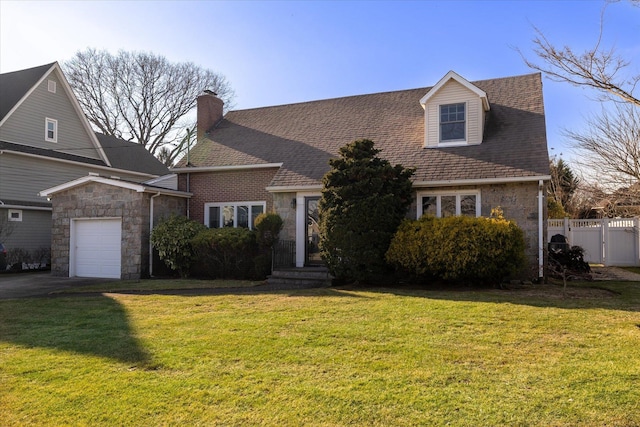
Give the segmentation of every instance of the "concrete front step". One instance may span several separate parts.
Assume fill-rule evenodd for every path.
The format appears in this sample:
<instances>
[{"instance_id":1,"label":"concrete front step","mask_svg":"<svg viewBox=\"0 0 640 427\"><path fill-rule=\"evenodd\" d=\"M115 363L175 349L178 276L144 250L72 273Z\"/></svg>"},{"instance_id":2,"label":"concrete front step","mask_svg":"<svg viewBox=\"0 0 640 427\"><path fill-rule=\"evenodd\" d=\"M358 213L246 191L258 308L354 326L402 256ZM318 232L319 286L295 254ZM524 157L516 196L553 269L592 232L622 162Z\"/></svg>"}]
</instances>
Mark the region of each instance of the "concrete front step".
<instances>
[{"instance_id":1,"label":"concrete front step","mask_svg":"<svg viewBox=\"0 0 640 427\"><path fill-rule=\"evenodd\" d=\"M306 287L319 287L330 286L332 278L327 269L323 267L305 267L303 268L292 268L275 270L267 279L267 282L271 285L282 285L286 284L295 286Z\"/></svg>"}]
</instances>

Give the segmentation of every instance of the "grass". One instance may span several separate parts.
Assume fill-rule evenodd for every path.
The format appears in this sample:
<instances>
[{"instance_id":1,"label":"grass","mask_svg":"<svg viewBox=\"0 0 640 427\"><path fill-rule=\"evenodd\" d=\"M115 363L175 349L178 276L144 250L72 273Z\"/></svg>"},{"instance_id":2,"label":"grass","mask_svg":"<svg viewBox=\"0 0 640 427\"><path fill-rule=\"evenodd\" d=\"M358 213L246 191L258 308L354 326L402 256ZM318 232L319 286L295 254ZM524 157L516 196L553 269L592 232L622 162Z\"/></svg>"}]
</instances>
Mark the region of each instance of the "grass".
<instances>
[{"instance_id":1,"label":"grass","mask_svg":"<svg viewBox=\"0 0 640 427\"><path fill-rule=\"evenodd\" d=\"M463 290L453 291L381 288L361 289L335 288L279 292L258 292L209 296L108 294L88 297L81 296L0 301L0 417L3 425L300 425L323 426L350 425L374 426L431 425L476 426L516 425L537 426L640 425L640 282L601 282L606 290L571 286L564 296L558 286L537 286L516 290Z\"/></svg>"},{"instance_id":2,"label":"grass","mask_svg":"<svg viewBox=\"0 0 640 427\"><path fill-rule=\"evenodd\" d=\"M640 267L620 267L628 271L638 274L640 274Z\"/></svg>"},{"instance_id":3,"label":"grass","mask_svg":"<svg viewBox=\"0 0 640 427\"><path fill-rule=\"evenodd\" d=\"M135 280L113 281L81 286L75 286L68 288L64 288L54 292L54 294L95 293L110 293L122 291L142 291L165 290L198 289L223 288L249 288L263 284L265 282L257 281L221 280L166 279L146 279L141 280Z\"/></svg>"}]
</instances>

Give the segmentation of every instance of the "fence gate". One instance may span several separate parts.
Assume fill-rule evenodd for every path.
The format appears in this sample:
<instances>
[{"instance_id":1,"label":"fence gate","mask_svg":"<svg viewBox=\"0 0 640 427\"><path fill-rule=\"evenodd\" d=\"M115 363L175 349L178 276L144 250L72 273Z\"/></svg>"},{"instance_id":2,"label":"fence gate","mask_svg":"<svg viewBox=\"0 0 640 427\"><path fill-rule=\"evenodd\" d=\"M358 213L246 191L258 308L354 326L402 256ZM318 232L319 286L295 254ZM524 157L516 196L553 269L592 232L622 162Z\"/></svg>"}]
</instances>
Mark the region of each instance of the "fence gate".
<instances>
[{"instance_id":1,"label":"fence gate","mask_svg":"<svg viewBox=\"0 0 640 427\"><path fill-rule=\"evenodd\" d=\"M548 220L548 241L553 235L560 234L566 236L570 245L583 247L585 253L585 262L603 264L607 266L640 266L640 218L581 220L566 219L552 219Z\"/></svg>"}]
</instances>

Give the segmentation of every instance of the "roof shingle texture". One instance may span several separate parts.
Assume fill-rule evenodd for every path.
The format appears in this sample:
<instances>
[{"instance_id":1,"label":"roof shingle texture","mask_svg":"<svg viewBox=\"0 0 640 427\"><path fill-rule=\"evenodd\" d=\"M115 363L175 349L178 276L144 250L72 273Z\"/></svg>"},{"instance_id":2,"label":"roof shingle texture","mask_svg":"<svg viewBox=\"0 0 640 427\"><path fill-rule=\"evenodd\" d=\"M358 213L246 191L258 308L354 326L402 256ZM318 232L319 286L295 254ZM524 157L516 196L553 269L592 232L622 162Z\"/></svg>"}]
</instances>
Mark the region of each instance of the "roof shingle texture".
<instances>
[{"instance_id":1,"label":"roof shingle texture","mask_svg":"<svg viewBox=\"0 0 640 427\"><path fill-rule=\"evenodd\" d=\"M329 169L329 159L338 157L338 149L348 143L361 138L370 138L381 151L380 155L392 163L416 168L415 181L473 180L530 177L549 174L541 75L535 74L471 82L487 93L491 106L487 119L482 145L440 148L424 148L424 111L419 101L431 88L424 88L373 94L229 112L210 134L191 150L190 163L196 167L283 163L270 186L295 186L320 185L322 177Z\"/></svg>"}]
</instances>

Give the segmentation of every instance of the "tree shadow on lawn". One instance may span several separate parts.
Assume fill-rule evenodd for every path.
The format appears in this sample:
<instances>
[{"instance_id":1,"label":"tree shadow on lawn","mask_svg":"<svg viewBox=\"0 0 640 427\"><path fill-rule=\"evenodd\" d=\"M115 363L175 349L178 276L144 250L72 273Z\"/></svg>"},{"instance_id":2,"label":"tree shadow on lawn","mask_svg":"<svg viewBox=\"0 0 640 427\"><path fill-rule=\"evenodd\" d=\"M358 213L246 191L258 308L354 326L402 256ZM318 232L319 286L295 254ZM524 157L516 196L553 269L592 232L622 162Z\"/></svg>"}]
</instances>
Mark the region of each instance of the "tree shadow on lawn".
<instances>
[{"instance_id":1,"label":"tree shadow on lawn","mask_svg":"<svg viewBox=\"0 0 640 427\"><path fill-rule=\"evenodd\" d=\"M538 307L549 307L570 309L597 308L634 312L640 312L640 282L622 282L618 281L609 283L605 282L571 283L565 290L562 285L548 284L519 285L506 288L482 288L438 283L422 285L374 286L369 287L361 286L344 286L340 288L346 291L360 291L386 293L405 296L412 296L430 299L470 302L505 303Z\"/></svg>"},{"instance_id":2,"label":"tree shadow on lawn","mask_svg":"<svg viewBox=\"0 0 640 427\"><path fill-rule=\"evenodd\" d=\"M0 341L9 342L29 347L42 347L105 357L126 363L137 364L148 364L151 358L133 334L126 311L122 305L113 299L106 296L93 296L89 298L31 298L0 301Z\"/></svg>"}]
</instances>

